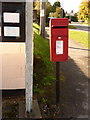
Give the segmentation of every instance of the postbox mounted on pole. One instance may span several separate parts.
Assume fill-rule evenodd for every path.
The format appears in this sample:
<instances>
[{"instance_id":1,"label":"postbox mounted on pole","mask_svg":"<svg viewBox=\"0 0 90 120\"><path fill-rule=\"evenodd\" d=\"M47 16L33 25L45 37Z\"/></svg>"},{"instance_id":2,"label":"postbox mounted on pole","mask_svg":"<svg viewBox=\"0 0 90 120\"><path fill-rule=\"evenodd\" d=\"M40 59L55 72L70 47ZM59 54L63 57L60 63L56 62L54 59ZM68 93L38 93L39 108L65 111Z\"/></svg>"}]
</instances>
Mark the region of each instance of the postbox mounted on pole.
<instances>
[{"instance_id":1,"label":"postbox mounted on pole","mask_svg":"<svg viewBox=\"0 0 90 120\"><path fill-rule=\"evenodd\" d=\"M68 19L66 18L57 18L55 19L51 19L50 22L50 60L54 62L67 61L68 59Z\"/></svg>"},{"instance_id":2,"label":"postbox mounted on pole","mask_svg":"<svg viewBox=\"0 0 90 120\"><path fill-rule=\"evenodd\" d=\"M25 42L25 2L16 2L18 3L14 2L2 2L2 11L1 15L2 13L1 17L2 15L1 20L2 24L1 29L1 36L2 38L0 42Z\"/></svg>"}]
</instances>

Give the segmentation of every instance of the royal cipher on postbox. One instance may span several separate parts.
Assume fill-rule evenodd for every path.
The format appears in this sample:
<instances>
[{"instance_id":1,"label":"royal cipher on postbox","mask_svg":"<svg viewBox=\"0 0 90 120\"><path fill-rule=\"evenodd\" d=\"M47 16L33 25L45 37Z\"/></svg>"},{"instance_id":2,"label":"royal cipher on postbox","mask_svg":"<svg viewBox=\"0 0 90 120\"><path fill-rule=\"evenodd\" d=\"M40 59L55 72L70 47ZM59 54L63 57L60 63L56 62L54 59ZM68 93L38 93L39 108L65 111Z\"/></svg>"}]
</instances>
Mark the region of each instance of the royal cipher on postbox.
<instances>
[{"instance_id":1,"label":"royal cipher on postbox","mask_svg":"<svg viewBox=\"0 0 90 120\"><path fill-rule=\"evenodd\" d=\"M68 59L68 18L53 18L55 19L51 19L50 22L50 60L54 62L67 61Z\"/></svg>"}]
</instances>

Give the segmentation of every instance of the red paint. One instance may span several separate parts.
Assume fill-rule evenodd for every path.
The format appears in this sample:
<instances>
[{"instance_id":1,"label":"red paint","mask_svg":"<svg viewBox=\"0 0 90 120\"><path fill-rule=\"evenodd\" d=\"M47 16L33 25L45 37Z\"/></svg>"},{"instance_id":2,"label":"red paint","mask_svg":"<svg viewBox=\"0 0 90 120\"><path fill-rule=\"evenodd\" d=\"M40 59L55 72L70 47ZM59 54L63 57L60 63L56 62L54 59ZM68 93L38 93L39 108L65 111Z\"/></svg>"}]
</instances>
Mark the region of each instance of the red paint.
<instances>
[{"instance_id":1,"label":"red paint","mask_svg":"<svg viewBox=\"0 0 90 120\"><path fill-rule=\"evenodd\" d=\"M66 18L59 18L55 19L51 19L50 22L50 60L54 62L65 61L69 60L68 59L68 19ZM63 53L62 54L60 53L61 54L56 54L56 41L63 41L63 50L62 48ZM61 39L58 38L61 37ZM60 46L59 47L60 49Z\"/></svg>"}]
</instances>

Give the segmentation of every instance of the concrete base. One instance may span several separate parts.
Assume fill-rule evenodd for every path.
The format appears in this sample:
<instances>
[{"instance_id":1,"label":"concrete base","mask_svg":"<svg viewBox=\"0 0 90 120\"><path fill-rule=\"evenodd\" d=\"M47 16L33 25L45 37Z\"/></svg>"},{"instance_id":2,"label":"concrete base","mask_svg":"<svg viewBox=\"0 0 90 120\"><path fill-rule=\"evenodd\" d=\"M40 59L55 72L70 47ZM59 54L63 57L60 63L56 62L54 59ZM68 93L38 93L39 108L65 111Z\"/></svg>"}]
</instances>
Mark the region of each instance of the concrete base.
<instances>
[{"instance_id":1,"label":"concrete base","mask_svg":"<svg viewBox=\"0 0 90 120\"><path fill-rule=\"evenodd\" d=\"M37 100L34 100L33 103L32 116L32 118L36 119L37 118L42 118L40 110L39 105Z\"/></svg>"},{"instance_id":2,"label":"concrete base","mask_svg":"<svg viewBox=\"0 0 90 120\"><path fill-rule=\"evenodd\" d=\"M37 100L33 100L33 107L31 113L31 115L29 115L29 114L25 112L25 105L22 103L19 104L19 118L28 118L37 119L41 119L42 118L40 110L39 105Z\"/></svg>"}]
</instances>

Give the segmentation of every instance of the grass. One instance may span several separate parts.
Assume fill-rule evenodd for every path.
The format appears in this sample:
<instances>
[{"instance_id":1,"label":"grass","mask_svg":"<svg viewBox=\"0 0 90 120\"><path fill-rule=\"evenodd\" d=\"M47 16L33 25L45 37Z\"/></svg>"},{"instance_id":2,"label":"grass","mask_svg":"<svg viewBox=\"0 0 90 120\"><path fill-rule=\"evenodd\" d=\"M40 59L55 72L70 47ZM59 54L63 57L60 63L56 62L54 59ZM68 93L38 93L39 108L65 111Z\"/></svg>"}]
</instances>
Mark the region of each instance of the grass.
<instances>
[{"instance_id":1,"label":"grass","mask_svg":"<svg viewBox=\"0 0 90 120\"><path fill-rule=\"evenodd\" d=\"M84 23L82 23L82 25L86 25L86 26L90 25L90 24Z\"/></svg>"},{"instance_id":2,"label":"grass","mask_svg":"<svg viewBox=\"0 0 90 120\"><path fill-rule=\"evenodd\" d=\"M51 85L52 81L56 80L55 79L54 72L54 66L52 62L50 61L49 48L48 41L41 36L39 34L39 29L40 29L39 25L38 25L34 23L33 25L34 33L34 92L41 93L43 93L43 89L42 89L44 86Z\"/></svg>"},{"instance_id":3,"label":"grass","mask_svg":"<svg viewBox=\"0 0 90 120\"><path fill-rule=\"evenodd\" d=\"M81 24L84 24L82 25L90 26L90 22L86 23L85 22Z\"/></svg>"},{"instance_id":4,"label":"grass","mask_svg":"<svg viewBox=\"0 0 90 120\"><path fill-rule=\"evenodd\" d=\"M69 25L69 29L78 29L74 26L73 26Z\"/></svg>"},{"instance_id":5,"label":"grass","mask_svg":"<svg viewBox=\"0 0 90 120\"><path fill-rule=\"evenodd\" d=\"M72 39L77 41L86 47L88 47L90 50L90 43L89 36L90 38L90 33L82 31L74 31L70 30L69 33L70 40L71 39Z\"/></svg>"}]
</instances>

